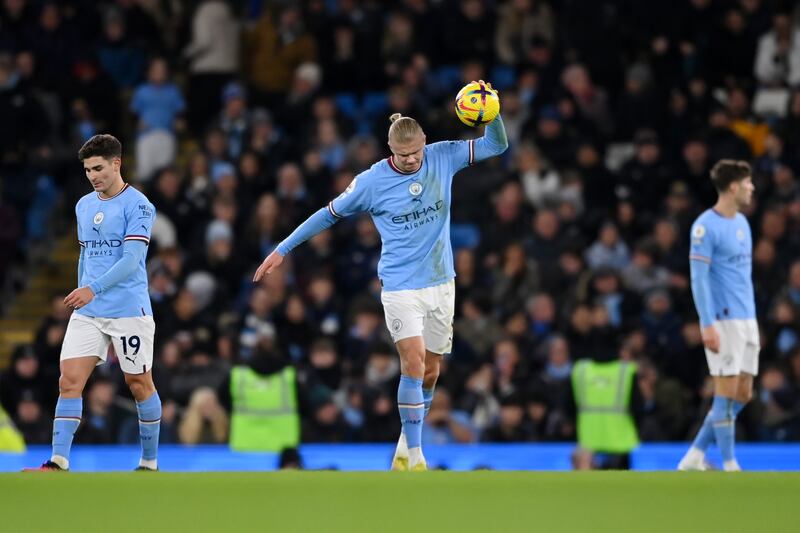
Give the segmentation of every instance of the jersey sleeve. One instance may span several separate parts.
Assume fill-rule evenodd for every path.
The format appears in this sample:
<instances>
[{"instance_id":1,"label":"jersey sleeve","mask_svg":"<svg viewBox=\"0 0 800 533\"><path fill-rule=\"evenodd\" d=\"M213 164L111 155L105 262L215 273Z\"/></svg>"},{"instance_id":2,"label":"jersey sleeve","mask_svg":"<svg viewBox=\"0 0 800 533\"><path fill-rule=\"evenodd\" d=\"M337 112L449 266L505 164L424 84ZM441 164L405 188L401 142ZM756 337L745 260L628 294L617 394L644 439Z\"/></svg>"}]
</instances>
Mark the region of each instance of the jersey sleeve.
<instances>
[{"instance_id":1,"label":"jersey sleeve","mask_svg":"<svg viewBox=\"0 0 800 533\"><path fill-rule=\"evenodd\" d=\"M371 197L369 187L369 182L366 178L365 174L370 171L365 171L354 178L345 191L331 201L327 207L331 215L338 219L369 210L371 206Z\"/></svg>"},{"instance_id":2,"label":"jersey sleeve","mask_svg":"<svg viewBox=\"0 0 800 533\"><path fill-rule=\"evenodd\" d=\"M693 225L691 229L691 240L689 257L690 261L700 261L708 264L712 263L713 255L714 238L713 231L702 220L698 220Z\"/></svg>"},{"instance_id":3,"label":"jersey sleeve","mask_svg":"<svg viewBox=\"0 0 800 533\"><path fill-rule=\"evenodd\" d=\"M144 198L140 197L126 206L125 213L125 222L124 241L140 241L149 245L152 228L155 217L155 207L148 201Z\"/></svg>"},{"instance_id":4,"label":"jersey sleeve","mask_svg":"<svg viewBox=\"0 0 800 533\"><path fill-rule=\"evenodd\" d=\"M77 237L79 246L83 250L86 246L84 241L81 238L83 234L82 230L81 217L81 213L80 202L77 202L75 209L76 220L77 226Z\"/></svg>"},{"instance_id":5,"label":"jersey sleeve","mask_svg":"<svg viewBox=\"0 0 800 533\"><path fill-rule=\"evenodd\" d=\"M431 146L435 152L448 159L452 167L453 173L475 163L474 147L475 139L472 140L445 141L434 143Z\"/></svg>"},{"instance_id":6,"label":"jersey sleeve","mask_svg":"<svg viewBox=\"0 0 800 533\"><path fill-rule=\"evenodd\" d=\"M82 232L82 228L80 212L80 203L77 203L75 210L77 226L77 235L79 247L79 253L77 277L78 284L77 286L81 287L81 281L83 277L84 261L86 246L85 242L81 240Z\"/></svg>"},{"instance_id":7,"label":"jersey sleeve","mask_svg":"<svg viewBox=\"0 0 800 533\"><path fill-rule=\"evenodd\" d=\"M432 144L431 147L449 160L451 165L451 169L454 173L477 162L502 154L508 147L508 141L507 136L502 118L498 115L496 119L486 126L483 137L464 141L446 141Z\"/></svg>"}]
</instances>

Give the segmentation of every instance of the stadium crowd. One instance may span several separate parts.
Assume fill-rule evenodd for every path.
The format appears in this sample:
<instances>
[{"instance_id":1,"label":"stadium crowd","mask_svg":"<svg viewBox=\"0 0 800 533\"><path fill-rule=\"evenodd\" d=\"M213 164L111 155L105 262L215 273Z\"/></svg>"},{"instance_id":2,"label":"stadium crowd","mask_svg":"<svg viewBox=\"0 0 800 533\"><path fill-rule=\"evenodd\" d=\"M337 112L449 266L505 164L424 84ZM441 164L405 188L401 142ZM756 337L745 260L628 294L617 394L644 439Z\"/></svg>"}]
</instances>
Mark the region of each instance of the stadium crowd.
<instances>
[{"instance_id":1,"label":"stadium crowd","mask_svg":"<svg viewBox=\"0 0 800 533\"><path fill-rule=\"evenodd\" d=\"M569 379L572 363L581 358L637 360L642 441L684 440L694 435L713 395L689 285L688 247L690 222L716 199L707 172L719 158L747 159L753 165L756 199L747 212L754 234L753 271L763 347L756 396L740 418L739 440L779 441L800 440L800 158L800 31L795 4L752 0L440 0L176 1L164 0L64 1L4 0L0 9L0 243L4 248L0 269L4 276L42 234L50 210L74 224L72 206L88 189L75 155L82 142L100 131L119 136L127 152L122 174L146 193L159 212L147 261L157 330L154 378L164 404L161 442L227 442L230 367L241 363L263 368L297 367L303 442L396 441L400 428L395 400L400 366L383 320L376 269L382 243L368 215L344 220L288 255L283 267L255 286L249 281L256 266L303 219L342 191L358 173L387 154L388 114L397 111L420 120L429 142L477 135L455 119L452 98L465 81L485 78L498 89L511 148L503 157L466 169L455 177L451 235L456 259L457 308L453 354L447 357L425 429L423 443L574 440L576 431ZM0 377L0 399L29 443L49 443L60 348L69 313L55 294L51 314L42 322L33 345L19 347ZM78 443L138 443L135 406L112 363L89 383Z\"/></svg>"}]
</instances>

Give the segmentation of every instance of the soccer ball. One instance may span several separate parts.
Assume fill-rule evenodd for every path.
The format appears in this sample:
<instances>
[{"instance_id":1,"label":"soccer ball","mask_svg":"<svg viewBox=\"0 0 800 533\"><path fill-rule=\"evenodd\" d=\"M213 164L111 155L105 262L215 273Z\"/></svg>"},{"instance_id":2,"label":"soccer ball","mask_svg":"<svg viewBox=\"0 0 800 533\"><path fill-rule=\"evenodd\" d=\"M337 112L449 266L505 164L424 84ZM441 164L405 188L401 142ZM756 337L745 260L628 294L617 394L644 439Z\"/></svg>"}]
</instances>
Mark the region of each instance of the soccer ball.
<instances>
[{"instance_id":1,"label":"soccer ball","mask_svg":"<svg viewBox=\"0 0 800 533\"><path fill-rule=\"evenodd\" d=\"M488 84L481 82L471 82L465 86L458 92L455 102L455 111L460 121L471 127L487 124L493 121L500 111L500 105L499 98L496 91Z\"/></svg>"}]
</instances>

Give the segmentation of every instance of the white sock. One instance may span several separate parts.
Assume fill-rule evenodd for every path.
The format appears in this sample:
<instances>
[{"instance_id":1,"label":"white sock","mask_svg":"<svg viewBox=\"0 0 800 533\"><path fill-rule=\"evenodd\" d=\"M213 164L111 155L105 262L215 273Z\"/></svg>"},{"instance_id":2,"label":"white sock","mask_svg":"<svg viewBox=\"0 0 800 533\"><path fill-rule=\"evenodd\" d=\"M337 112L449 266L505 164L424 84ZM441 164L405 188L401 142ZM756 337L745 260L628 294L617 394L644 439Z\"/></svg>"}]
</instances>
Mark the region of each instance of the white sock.
<instances>
[{"instance_id":1,"label":"white sock","mask_svg":"<svg viewBox=\"0 0 800 533\"><path fill-rule=\"evenodd\" d=\"M66 458L62 456L58 455L53 455L50 460L52 462L56 464L63 469L68 470L69 468L69 460Z\"/></svg>"},{"instance_id":2,"label":"white sock","mask_svg":"<svg viewBox=\"0 0 800 533\"><path fill-rule=\"evenodd\" d=\"M424 461L424 456L422 455L422 451L421 447L408 448L409 467L412 467L421 462Z\"/></svg>"},{"instance_id":3,"label":"white sock","mask_svg":"<svg viewBox=\"0 0 800 533\"><path fill-rule=\"evenodd\" d=\"M723 464L723 470L728 472L733 471L741 471L741 468L738 463L735 459L729 461L725 461Z\"/></svg>"},{"instance_id":4,"label":"white sock","mask_svg":"<svg viewBox=\"0 0 800 533\"><path fill-rule=\"evenodd\" d=\"M409 451L405 434L401 430L401 434L396 447L395 456L398 457L409 457Z\"/></svg>"},{"instance_id":5,"label":"white sock","mask_svg":"<svg viewBox=\"0 0 800 533\"><path fill-rule=\"evenodd\" d=\"M157 460L150 460L140 459L139 466L141 466L149 468L154 470L157 469Z\"/></svg>"}]
</instances>

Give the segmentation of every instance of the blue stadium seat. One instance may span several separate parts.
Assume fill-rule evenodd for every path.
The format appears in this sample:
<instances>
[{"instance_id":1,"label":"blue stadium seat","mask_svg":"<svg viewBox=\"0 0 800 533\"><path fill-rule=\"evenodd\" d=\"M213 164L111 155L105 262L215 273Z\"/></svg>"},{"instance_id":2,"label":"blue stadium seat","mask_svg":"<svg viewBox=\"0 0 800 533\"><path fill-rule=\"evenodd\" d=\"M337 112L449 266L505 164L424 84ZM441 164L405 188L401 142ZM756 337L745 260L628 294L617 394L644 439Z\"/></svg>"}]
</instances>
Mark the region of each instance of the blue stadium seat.
<instances>
[{"instance_id":1,"label":"blue stadium seat","mask_svg":"<svg viewBox=\"0 0 800 533\"><path fill-rule=\"evenodd\" d=\"M434 76L439 87L446 92L458 90L462 84L460 67L450 65L448 66L443 66L439 68L434 72Z\"/></svg>"},{"instance_id":2,"label":"blue stadium seat","mask_svg":"<svg viewBox=\"0 0 800 533\"><path fill-rule=\"evenodd\" d=\"M477 225L469 223L453 223L451 226L451 243L454 253L463 248L475 249L479 244L481 236L480 231Z\"/></svg>"},{"instance_id":3,"label":"blue stadium seat","mask_svg":"<svg viewBox=\"0 0 800 533\"><path fill-rule=\"evenodd\" d=\"M359 114L359 107L356 95L353 93L337 93L334 98L338 110L344 115L351 119L356 120Z\"/></svg>"},{"instance_id":4,"label":"blue stadium seat","mask_svg":"<svg viewBox=\"0 0 800 533\"><path fill-rule=\"evenodd\" d=\"M503 65L498 65L493 68L487 81L490 81L494 88L500 90L505 90L514 85L516 80L516 76L513 68Z\"/></svg>"},{"instance_id":5,"label":"blue stadium seat","mask_svg":"<svg viewBox=\"0 0 800 533\"><path fill-rule=\"evenodd\" d=\"M364 118L368 119L372 119L384 113L388 110L388 95L384 92L369 92L364 95L361 108Z\"/></svg>"}]
</instances>

